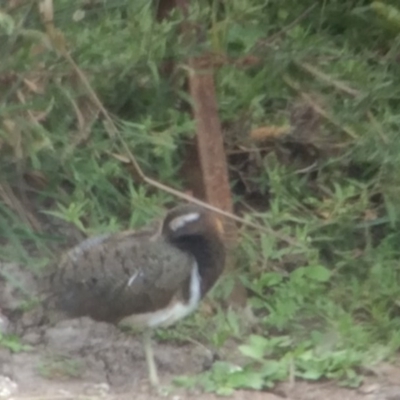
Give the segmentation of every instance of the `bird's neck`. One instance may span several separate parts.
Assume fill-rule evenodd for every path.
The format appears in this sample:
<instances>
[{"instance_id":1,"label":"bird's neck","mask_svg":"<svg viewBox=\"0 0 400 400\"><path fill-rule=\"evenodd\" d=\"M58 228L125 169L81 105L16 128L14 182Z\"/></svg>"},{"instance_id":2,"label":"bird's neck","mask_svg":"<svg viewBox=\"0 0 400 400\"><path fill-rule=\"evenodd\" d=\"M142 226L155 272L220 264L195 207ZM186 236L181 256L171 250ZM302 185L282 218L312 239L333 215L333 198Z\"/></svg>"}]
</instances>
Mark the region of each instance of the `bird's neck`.
<instances>
[{"instance_id":1,"label":"bird's neck","mask_svg":"<svg viewBox=\"0 0 400 400\"><path fill-rule=\"evenodd\" d=\"M201 297L203 297L212 287L222 272L225 260L225 254L223 242L219 237L208 236L207 238L201 235L191 235L180 238L177 238L171 243L175 246L193 256L197 264L199 274L201 278Z\"/></svg>"}]
</instances>

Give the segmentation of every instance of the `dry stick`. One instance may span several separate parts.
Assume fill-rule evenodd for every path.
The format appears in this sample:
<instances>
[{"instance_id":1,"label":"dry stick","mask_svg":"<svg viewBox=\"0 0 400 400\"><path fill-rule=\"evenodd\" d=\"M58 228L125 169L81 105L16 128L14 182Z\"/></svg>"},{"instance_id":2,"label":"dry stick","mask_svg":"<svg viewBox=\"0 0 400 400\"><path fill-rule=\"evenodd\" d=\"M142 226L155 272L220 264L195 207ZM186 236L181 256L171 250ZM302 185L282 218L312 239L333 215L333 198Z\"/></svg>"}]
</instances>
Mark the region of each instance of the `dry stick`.
<instances>
[{"instance_id":1,"label":"dry stick","mask_svg":"<svg viewBox=\"0 0 400 400\"><path fill-rule=\"evenodd\" d=\"M333 86L337 89L353 97L357 97L361 95L360 91L352 88L343 82L333 78L329 75L319 70L310 64L305 62L294 61L294 64L298 67L304 70L315 77L331 86Z\"/></svg>"},{"instance_id":2,"label":"dry stick","mask_svg":"<svg viewBox=\"0 0 400 400\"><path fill-rule=\"evenodd\" d=\"M18 215L23 222L37 232L41 232L42 230L40 223L35 217L34 215L29 212L15 195L12 189L8 183L4 181L0 185L0 197L6 205Z\"/></svg>"},{"instance_id":3,"label":"dry stick","mask_svg":"<svg viewBox=\"0 0 400 400\"><path fill-rule=\"evenodd\" d=\"M307 63L295 61L294 64L298 67L304 70L319 80L329 85L334 87L344 93L349 95L354 98L362 95L362 92L349 86L343 82L337 80L333 78L329 75L321 71L315 67ZM371 123L376 129L382 139L383 143L388 144L389 140L373 113L369 110L366 114Z\"/></svg>"},{"instance_id":4,"label":"dry stick","mask_svg":"<svg viewBox=\"0 0 400 400\"><path fill-rule=\"evenodd\" d=\"M283 75L283 79L287 85L296 91L299 92L302 98L320 115L332 124L343 131L348 135L354 139L358 139L359 137L350 127L341 125L338 121L336 121L332 115L331 115L314 101L312 97L302 91L299 84L287 75Z\"/></svg>"},{"instance_id":5,"label":"dry stick","mask_svg":"<svg viewBox=\"0 0 400 400\"><path fill-rule=\"evenodd\" d=\"M272 35L268 38L265 40L261 41L256 44L254 48L258 48L270 43L277 39L279 37L283 35L288 32L297 25L317 6L317 2L313 4L284 28L278 32Z\"/></svg>"},{"instance_id":6,"label":"dry stick","mask_svg":"<svg viewBox=\"0 0 400 400\"><path fill-rule=\"evenodd\" d=\"M47 14L46 23L47 31L54 48L60 55L64 57L71 66L85 87L88 92L90 97L94 103L99 108L107 123L108 130L109 135L118 137L126 152L134 168L141 179L148 184L182 199L201 206L212 211L248 226L255 228L266 233L271 234L280 239L294 246L303 248L305 246L295 239L272 229L246 220L235 215L208 204L191 196L185 194L146 176L130 150L126 142L120 134L109 114L92 88L85 75L71 57L66 48L64 39L61 33L55 29L51 19Z\"/></svg>"}]
</instances>

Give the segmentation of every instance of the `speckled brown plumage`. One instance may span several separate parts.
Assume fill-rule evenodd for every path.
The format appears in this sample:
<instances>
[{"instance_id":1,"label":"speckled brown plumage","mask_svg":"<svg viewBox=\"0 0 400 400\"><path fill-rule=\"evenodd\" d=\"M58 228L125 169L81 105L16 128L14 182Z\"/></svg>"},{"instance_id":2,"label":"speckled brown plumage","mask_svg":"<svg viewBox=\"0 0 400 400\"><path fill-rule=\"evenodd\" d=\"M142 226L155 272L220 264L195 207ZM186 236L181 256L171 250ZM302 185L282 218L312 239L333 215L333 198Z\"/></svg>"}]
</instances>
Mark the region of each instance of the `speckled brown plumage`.
<instances>
[{"instance_id":1,"label":"speckled brown plumage","mask_svg":"<svg viewBox=\"0 0 400 400\"><path fill-rule=\"evenodd\" d=\"M57 294L57 307L74 316L88 315L97 320L116 323L123 318L130 315L155 311L168 304L172 296L178 292L185 281L189 277L193 262L191 255L184 253L169 244L164 240L159 238L155 240L132 233L124 233L105 238L99 243L87 249L75 248L65 256L57 274L53 278L53 288ZM133 283L129 286L129 279L137 274Z\"/></svg>"},{"instance_id":2,"label":"speckled brown plumage","mask_svg":"<svg viewBox=\"0 0 400 400\"><path fill-rule=\"evenodd\" d=\"M176 296L187 302L189 279L193 264L197 261L201 282L201 298L212 287L223 269L224 255L222 240L215 224L215 218L199 207L186 205L177 208L168 213L160 233L145 230L136 232L130 231L87 239L64 255L56 272L53 276L51 285L55 298L56 306L71 316L76 317L87 315L96 320L117 323L122 319L133 314L147 313L162 309ZM169 228L169 222L185 213L193 213L201 210L201 219L172 232ZM132 277L136 277L130 285L129 282Z\"/></svg>"}]
</instances>

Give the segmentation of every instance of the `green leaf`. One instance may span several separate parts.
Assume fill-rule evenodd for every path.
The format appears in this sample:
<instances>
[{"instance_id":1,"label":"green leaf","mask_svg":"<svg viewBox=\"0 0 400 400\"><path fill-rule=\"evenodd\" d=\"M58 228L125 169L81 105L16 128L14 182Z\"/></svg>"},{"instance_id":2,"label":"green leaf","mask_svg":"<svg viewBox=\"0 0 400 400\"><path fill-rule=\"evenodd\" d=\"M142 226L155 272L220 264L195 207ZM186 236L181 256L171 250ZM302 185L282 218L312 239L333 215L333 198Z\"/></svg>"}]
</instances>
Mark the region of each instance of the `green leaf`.
<instances>
[{"instance_id":1,"label":"green leaf","mask_svg":"<svg viewBox=\"0 0 400 400\"><path fill-rule=\"evenodd\" d=\"M239 349L243 355L258 360L262 360L264 356L265 349L269 346L269 342L266 338L256 335L251 335L249 339L249 344L239 346Z\"/></svg>"},{"instance_id":2,"label":"green leaf","mask_svg":"<svg viewBox=\"0 0 400 400\"><path fill-rule=\"evenodd\" d=\"M11 35L13 32L15 28L15 23L13 18L9 15L1 11L0 12L0 30L4 31L7 35Z\"/></svg>"},{"instance_id":3,"label":"green leaf","mask_svg":"<svg viewBox=\"0 0 400 400\"><path fill-rule=\"evenodd\" d=\"M238 347L240 348L239 349L242 354L248 357L258 360L262 360L263 358L263 352L260 352L260 349L253 347L250 345L242 345Z\"/></svg>"},{"instance_id":4,"label":"green leaf","mask_svg":"<svg viewBox=\"0 0 400 400\"><path fill-rule=\"evenodd\" d=\"M269 272L271 273L267 273L263 274L259 280L260 284L264 287L272 287L277 285L282 282L283 278L283 275L275 272Z\"/></svg>"},{"instance_id":5,"label":"green leaf","mask_svg":"<svg viewBox=\"0 0 400 400\"><path fill-rule=\"evenodd\" d=\"M310 369L303 372L300 372L297 374L296 375L304 379L311 380L316 380L320 379L323 375L323 370L320 371L316 370Z\"/></svg>"},{"instance_id":6,"label":"green leaf","mask_svg":"<svg viewBox=\"0 0 400 400\"><path fill-rule=\"evenodd\" d=\"M228 379L228 385L235 388L247 388L256 390L260 390L263 386L264 380L262 373L256 370L252 369L246 369L248 370L238 371L231 374Z\"/></svg>"},{"instance_id":7,"label":"green leaf","mask_svg":"<svg viewBox=\"0 0 400 400\"><path fill-rule=\"evenodd\" d=\"M330 278L332 274L331 273L328 269L322 266L318 265L314 266L310 266L304 268L305 276L306 276L311 279L320 282L327 282Z\"/></svg>"}]
</instances>

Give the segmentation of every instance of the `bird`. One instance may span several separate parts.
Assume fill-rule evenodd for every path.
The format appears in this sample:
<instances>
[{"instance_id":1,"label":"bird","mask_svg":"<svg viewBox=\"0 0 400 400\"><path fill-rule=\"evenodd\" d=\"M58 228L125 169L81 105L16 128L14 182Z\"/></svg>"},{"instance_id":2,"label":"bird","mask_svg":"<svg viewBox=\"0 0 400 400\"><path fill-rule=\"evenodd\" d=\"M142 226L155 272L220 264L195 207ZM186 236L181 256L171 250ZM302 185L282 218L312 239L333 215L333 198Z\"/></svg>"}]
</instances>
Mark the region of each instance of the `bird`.
<instances>
[{"instance_id":1,"label":"bird","mask_svg":"<svg viewBox=\"0 0 400 400\"><path fill-rule=\"evenodd\" d=\"M224 229L221 219L203 207L192 204L182 204L167 212L156 232L148 228L135 231L131 230L89 237L65 253L50 278L52 305L70 318L89 317L96 321L112 323L122 328L130 328L143 331L143 344L147 365L150 384L156 388L160 385L151 340L152 331L158 327L168 327L195 311L200 302L214 285L224 270L226 251L223 238Z\"/></svg>"}]
</instances>

